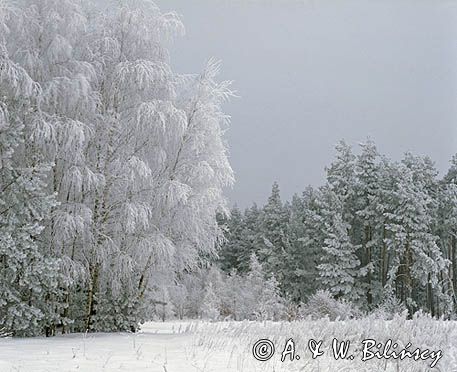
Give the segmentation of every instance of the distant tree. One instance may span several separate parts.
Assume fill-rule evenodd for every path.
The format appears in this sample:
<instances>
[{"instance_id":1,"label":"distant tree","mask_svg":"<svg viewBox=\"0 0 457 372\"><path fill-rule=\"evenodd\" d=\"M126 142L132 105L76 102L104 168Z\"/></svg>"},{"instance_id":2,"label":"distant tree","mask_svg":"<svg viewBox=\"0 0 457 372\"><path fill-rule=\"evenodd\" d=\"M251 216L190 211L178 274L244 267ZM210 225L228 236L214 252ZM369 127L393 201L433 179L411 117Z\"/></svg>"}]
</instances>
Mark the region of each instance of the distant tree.
<instances>
[{"instance_id":1,"label":"distant tree","mask_svg":"<svg viewBox=\"0 0 457 372\"><path fill-rule=\"evenodd\" d=\"M263 246L263 240L261 234L262 212L255 203L251 207L245 209L243 219L243 229L241 233L241 237L244 247L240 261L239 272L245 273L249 272L250 258L253 252L258 256L260 248Z\"/></svg>"},{"instance_id":2,"label":"distant tree","mask_svg":"<svg viewBox=\"0 0 457 372\"><path fill-rule=\"evenodd\" d=\"M273 275L278 279L279 283L283 283L285 272L284 264L286 259L286 251L289 243L287 233L287 229L288 217L287 212L282 203L279 189L279 185L275 182L272 187L272 191L267 203L262 210L260 229L260 246L258 252L259 259L269 276Z\"/></svg>"},{"instance_id":3,"label":"distant tree","mask_svg":"<svg viewBox=\"0 0 457 372\"><path fill-rule=\"evenodd\" d=\"M223 271L229 272L234 269L238 271L243 271L244 267L243 267L246 260L249 255L250 247L247 242L243 239L243 232L245 228L245 225L242 212L235 206L231 211L230 218L221 221L224 231L224 235L225 241L222 245L219 251L219 263Z\"/></svg>"},{"instance_id":4,"label":"distant tree","mask_svg":"<svg viewBox=\"0 0 457 372\"><path fill-rule=\"evenodd\" d=\"M379 244L376 219L379 200L378 196L379 174L379 155L376 146L370 139L361 144L361 153L357 156L355 172L356 172L356 183L355 187L356 199L355 215L358 217L354 224L358 230L358 234L361 247L360 257L363 268L363 273L365 274L366 300L369 307L373 306L376 289L375 274L378 262L376 259L378 252Z\"/></svg>"},{"instance_id":5,"label":"distant tree","mask_svg":"<svg viewBox=\"0 0 457 372\"><path fill-rule=\"evenodd\" d=\"M285 262L285 274L283 286L286 296L296 303L304 302L312 294L317 290L319 284L318 280L319 276L317 267L320 262L323 239L322 229L318 226L322 225L321 218L318 213L319 207L317 202L318 194L312 187L308 187L303 193L302 197L295 195L293 196L290 208L290 215L288 225L288 235L290 243L287 248Z\"/></svg>"}]
</instances>

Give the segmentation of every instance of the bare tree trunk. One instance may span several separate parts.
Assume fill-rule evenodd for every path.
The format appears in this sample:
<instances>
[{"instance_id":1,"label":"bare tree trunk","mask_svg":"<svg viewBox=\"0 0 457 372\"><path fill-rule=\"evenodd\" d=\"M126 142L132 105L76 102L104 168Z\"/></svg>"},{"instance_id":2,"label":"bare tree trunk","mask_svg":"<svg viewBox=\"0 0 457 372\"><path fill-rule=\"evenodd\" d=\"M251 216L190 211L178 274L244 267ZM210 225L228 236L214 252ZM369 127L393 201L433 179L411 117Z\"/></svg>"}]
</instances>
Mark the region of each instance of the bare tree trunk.
<instances>
[{"instance_id":1,"label":"bare tree trunk","mask_svg":"<svg viewBox=\"0 0 457 372\"><path fill-rule=\"evenodd\" d=\"M386 234L386 230L384 225L383 227L383 239L381 257L381 279L382 287L384 288L387 282L388 262L387 251L387 247L385 242Z\"/></svg>"},{"instance_id":2,"label":"bare tree trunk","mask_svg":"<svg viewBox=\"0 0 457 372\"><path fill-rule=\"evenodd\" d=\"M404 254L403 273L403 278L402 282L404 283L404 300L406 304L408 299L412 299L412 279L411 274L412 254L409 241L407 242ZM407 305L410 315L412 315L414 309Z\"/></svg>"},{"instance_id":3,"label":"bare tree trunk","mask_svg":"<svg viewBox=\"0 0 457 372\"><path fill-rule=\"evenodd\" d=\"M427 294L427 306L432 316L434 316L436 315L435 310L434 297L434 293L433 288L430 282L431 278L431 276L432 275L428 274Z\"/></svg>"},{"instance_id":4,"label":"bare tree trunk","mask_svg":"<svg viewBox=\"0 0 457 372\"><path fill-rule=\"evenodd\" d=\"M372 253L370 245L369 246L371 239L371 226L366 226L365 231L365 247L366 259L366 263L369 264L372 262ZM373 302L372 291L372 273L370 268L367 273L367 287L368 285L367 294L367 302L369 306L371 306Z\"/></svg>"},{"instance_id":5,"label":"bare tree trunk","mask_svg":"<svg viewBox=\"0 0 457 372\"><path fill-rule=\"evenodd\" d=\"M454 234L452 234L451 243L451 253L450 257L451 263L451 273L453 289L455 291L457 288L457 264L456 260L457 252L457 240Z\"/></svg>"},{"instance_id":6,"label":"bare tree trunk","mask_svg":"<svg viewBox=\"0 0 457 372\"><path fill-rule=\"evenodd\" d=\"M98 292L99 282L99 264L93 264L90 270L90 277L88 294L86 308L85 328L88 332L92 330L93 322L93 317L96 313L96 293Z\"/></svg>"}]
</instances>

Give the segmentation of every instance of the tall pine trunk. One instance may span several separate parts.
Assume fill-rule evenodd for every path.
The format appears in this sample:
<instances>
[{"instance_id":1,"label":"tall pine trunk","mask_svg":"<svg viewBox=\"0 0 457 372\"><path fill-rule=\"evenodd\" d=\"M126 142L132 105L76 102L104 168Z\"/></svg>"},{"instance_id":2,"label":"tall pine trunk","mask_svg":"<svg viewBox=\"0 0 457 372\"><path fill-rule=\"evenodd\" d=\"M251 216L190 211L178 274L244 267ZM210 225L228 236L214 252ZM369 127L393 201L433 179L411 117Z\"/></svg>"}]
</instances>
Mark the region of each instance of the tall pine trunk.
<instances>
[{"instance_id":1,"label":"tall pine trunk","mask_svg":"<svg viewBox=\"0 0 457 372\"><path fill-rule=\"evenodd\" d=\"M366 264L368 265L372 263L372 252L370 244L372 238L371 235L372 235L371 230L371 226L366 226L365 229L365 244ZM372 271L370 268L367 273L367 302L369 307L371 306L373 302L372 289Z\"/></svg>"}]
</instances>

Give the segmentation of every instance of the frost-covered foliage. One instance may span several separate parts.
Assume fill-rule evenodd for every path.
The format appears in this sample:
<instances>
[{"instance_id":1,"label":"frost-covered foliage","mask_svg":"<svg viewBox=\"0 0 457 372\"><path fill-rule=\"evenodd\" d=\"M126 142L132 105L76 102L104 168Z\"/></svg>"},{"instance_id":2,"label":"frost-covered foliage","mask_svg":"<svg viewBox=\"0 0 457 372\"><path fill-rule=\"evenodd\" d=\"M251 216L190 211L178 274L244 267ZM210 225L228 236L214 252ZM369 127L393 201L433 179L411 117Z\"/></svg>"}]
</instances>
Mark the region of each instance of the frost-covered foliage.
<instances>
[{"instance_id":1,"label":"frost-covered foliage","mask_svg":"<svg viewBox=\"0 0 457 372\"><path fill-rule=\"evenodd\" d=\"M322 228L321 232L324 238L320 261L322 262L316 267L318 268L323 288L328 288L328 291L336 298L342 298L356 302L363 294L356 280L359 275L360 269L360 262L356 254L357 246L352 243L348 232L350 225L343 220L343 204L337 194L331 190L324 188L321 193L322 197L321 213L322 219Z\"/></svg>"},{"instance_id":2,"label":"frost-covered foliage","mask_svg":"<svg viewBox=\"0 0 457 372\"><path fill-rule=\"evenodd\" d=\"M389 301L398 302L407 309L410 316L421 308L434 316L455 314L455 289L457 285L457 232L455 227L457 219L457 157L453 159L448 173L441 181L431 159L406 153L401 161L393 161L379 154L374 142L368 140L361 144L359 153L355 155L351 146L342 141L336 145L336 158L326 169L326 183L318 188L307 187L302 195L294 195L290 203L281 201L278 184L274 184L271 195L263 207L254 206L242 213L236 209L234 219L220 221L228 241L224 245L219 264L226 271L247 267L249 253L256 253L268 277L276 276L283 297L296 303L306 302L317 290L328 290L335 299L344 299L367 312L383 307Z\"/></svg>"},{"instance_id":3,"label":"frost-covered foliage","mask_svg":"<svg viewBox=\"0 0 457 372\"><path fill-rule=\"evenodd\" d=\"M219 300L216 295L214 291L212 282L209 282L205 289L204 296L202 300L202 306L201 311L203 319L208 319L212 321L217 321L220 316L219 304Z\"/></svg>"},{"instance_id":4,"label":"frost-covered foliage","mask_svg":"<svg viewBox=\"0 0 457 372\"><path fill-rule=\"evenodd\" d=\"M318 319L327 318L332 321L337 320L343 320L357 318L361 316L361 312L352 303L342 299L335 300L331 292L324 290L319 290L314 295L309 298L308 302L300 307L299 313L299 317L304 318Z\"/></svg>"},{"instance_id":5,"label":"frost-covered foliage","mask_svg":"<svg viewBox=\"0 0 457 372\"><path fill-rule=\"evenodd\" d=\"M48 192L46 182L51 166L33 139L35 122L41 120L38 110L41 93L40 87L15 60L8 49L9 36L15 31L8 27L16 11L7 4L0 3L0 85L1 89L0 102L0 294L0 324L3 331L17 335L30 335L42 331L43 325L51 323L58 317L56 312L62 308L55 301L55 296L59 293L58 282L57 261L48 254L47 247L40 244L39 239L52 208L56 205L54 195Z\"/></svg>"},{"instance_id":6,"label":"frost-covered foliage","mask_svg":"<svg viewBox=\"0 0 457 372\"><path fill-rule=\"evenodd\" d=\"M387 297L378 307L371 312L370 316L376 319L392 320L396 316L408 316L408 310L405 304L398 299L394 297Z\"/></svg>"},{"instance_id":7,"label":"frost-covered foliage","mask_svg":"<svg viewBox=\"0 0 457 372\"><path fill-rule=\"evenodd\" d=\"M209 269L183 275L178 283L167 287L170 294L169 302L172 306L174 318L197 318L211 320L242 320L246 319L257 320L278 320L288 318L288 303L281 297L278 282L274 276L267 277L265 271L254 253L250 260L250 268L247 273L239 274L235 271L228 273L223 272L215 266Z\"/></svg>"},{"instance_id":8,"label":"frost-covered foliage","mask_svg":"<svg viewBox=\"0 0 457 372\"><path fill-rule=\"evenodd\" d=\"M239 322L195 323L192 331L196 333L194 340L195 350L195 365L199 368L213 368L218 370L243 371L376 371L398 372L453 371L457 368L456 346L457 326L454 321L437 320L428 315L418 314L409 320L405 314L395 316L389 321L364 317L352 320L334 321L325 318L317 320L303 320L291 322ZM397 352L407 347L412 353L415 349L434 351L442 350L442 355L435 367L430 369L433 358L425 360L382 358L374 358L362 361L362 340L373 339L384 346L389 339L398 344ZM269 361L261 362L252 357L252 349L255 342L266 337L275 345L275 353ZM335 338L339 341L350 341L349 351L355 358L334 358L332 343ZM292 362L288 354L285 361L281 362L281 353L285 350L286 341L291 338L295 341L295 355L301 356ZM307 346L310 340L322 341L321 350L324 354L314 359ZM226 356L223 367L219 368L208 362L222 359L222 354ZM393 351L390 347L388 354ZM373 353L378 349L373 348Z\"/></svg>"},{"instance_id":9,"label":"frost-covered foliage","mask_svg":"<svg viewBox=\"0 0 457 372\"><path fill-rule=\"evenodd\" d=\"M216 82L221 64L211 60L200 75L180 76L172 71L162 42L183 33L182 23L175 13L161 13L152 1L111 2L101 11L90 1L68 0L18 1L13 9L9 1L0 3L0 175L0 211L2 288L0 300L1 323L11 330L53 334L57 326L66 331L136 329L139 322L147 317L149 305L154 303L154 290L163 286L157 279L172 280L174 273L197 266L201 257L213 254L221 236L215 213L226 210L222 189L233 181L233 173L228 162L223 134L228 118L221 110L221 104L231 96L230 82Z\"/></svg>"},{"instance_id":10,"label":"frost-covered foliage","mask_svg":"<svg viewBox=\"0 0 457 372\"><path fill-rule=\"evenodd\" d=\"M173 316L173 307L170 298L169 292L167 288L161 288L155 293L154 311L161 321L165 321ZM152 310L152 308L149 309Z\"/></svg>"}]
</instances>

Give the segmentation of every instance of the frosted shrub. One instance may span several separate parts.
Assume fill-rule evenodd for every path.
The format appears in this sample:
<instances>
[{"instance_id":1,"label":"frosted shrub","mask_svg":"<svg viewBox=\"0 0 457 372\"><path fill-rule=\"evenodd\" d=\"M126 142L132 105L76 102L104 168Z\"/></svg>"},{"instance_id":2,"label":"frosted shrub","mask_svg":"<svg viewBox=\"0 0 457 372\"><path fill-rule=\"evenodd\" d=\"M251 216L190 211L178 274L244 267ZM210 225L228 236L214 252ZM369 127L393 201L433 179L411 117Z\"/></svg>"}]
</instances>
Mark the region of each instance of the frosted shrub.
<instances>
[{"instance_id":1,"label":"frosted shrub","mask_svg":"<svg viewBox=\"0 0 457 372\"><path fill-rule=\"evenodd\" d=\"M401 301L394 297L387 297L370 315L376 319L391 320L396 316L403 316L407 317L408 311L405 305Z\"/></svg>"},{"instance_id":2,"label":"frosted shrub","mask_svg":"<svg viewBox=\"0 0 457 372\"><path fill-rule=\"evenodd\" d=\"M328 317L332 321L339 319L341 320L357 318L360 316L360 310L356 308L353 304L343 300L337 300L332 297L330 292L326 290L319 290L309 298L307 303L301 306L299 313L299 317L303 318L320 319Z\"/></svg>"},{"instance_id":3,"label":"frosted shrub","mask_svg":"<svg viewBox=\"0 0 457 372\"><path fill-rule=\"evenodd\" d=\"M159 318L162 321L172 318L174 314L173 310L173 306L170 301L169 291L165 288L164 288L157 291L157 299L155 302L155 313Z\"/></svg>"},{"instance_id":4,"label":"frosted shrub","mask_svg":"<svg viewBox=\"0 0 457 372\"><path fill-rule=\"evenodd\" d=\"M4 338L9 337L12 335L4 328L0 328L0 338Z\"/></svg>"},{"instance_id":5,"label":"frosted shrub","mask_svg":"<svg viewBox=\"0 0 457 372\"><path fill-rule=\"evenodd\" d=\"M219 305L219 300L216 295L214 291L211 281L206 288L204 299L203 297L202 316L203 318L209 320L214 321L218 320L220 316Z\"/></svg>"},{"instance_id":6,"label":"frosted shrub","mask_svg":"<svg viewBox=\"0 0 457 372\"><path fill-rule=\"evenodd\" d=\"M179 285L175 285L170 288L169 293L170 297L170 301L172 305L174 313L176 317L182 320L184 317L186 309L186 305L188 300L188 295L187 288L183 284Z\"/></svg>"}]
</instances>

